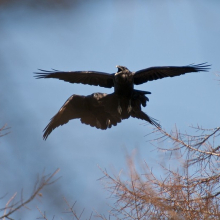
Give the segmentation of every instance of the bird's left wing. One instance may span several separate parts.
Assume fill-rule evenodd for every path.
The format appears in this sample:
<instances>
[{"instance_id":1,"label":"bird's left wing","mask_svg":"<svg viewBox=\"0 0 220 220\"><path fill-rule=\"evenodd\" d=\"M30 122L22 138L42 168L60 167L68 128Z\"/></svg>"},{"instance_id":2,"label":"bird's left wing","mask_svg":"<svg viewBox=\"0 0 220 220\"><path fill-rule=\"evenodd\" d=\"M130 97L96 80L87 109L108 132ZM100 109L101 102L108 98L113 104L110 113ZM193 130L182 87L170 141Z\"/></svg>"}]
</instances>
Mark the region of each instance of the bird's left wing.
<instances>
[{"instance_id":1,"label":"bird's left wing","mask_svg":"<svg viewBox=\"0 0 220 220\"><path fill-rule=\"evenodd\" d=\"M186 66L168 66L156 67L152 67L140 70L134 73L134 84L138 85L146 82L149 81L160 79L166 77L172 77L181 75L186 73L193 72L208 71L210 66L206 63L201 63L203 64L193 65L193 64Z\"/></svg>"},{"instance_id":2,"label":"bird's left wing","mask_svg":"<svg viewBox=\"0 0 220 220\"><path fill-rule=\"evenodd\" d=\"M84 106L85 100L85 96L73 95L72 96L68 98L68 99L60 109L56 115L52 118L51 119L49 124L45 127L43 136L44 140L46 140L48 136L54 129L67 123L68 123L68 121L72 119L81 118L82 116L87 114L87 112Z\"/></svg>"},{"instance_id":3,"label":"bird's left wing","mask_svg":"<svg viewBox=\"0 0 220 220\"><path fill-rule=\"evenodd\" d=\"M50 71L38 69L42 72L37 72L35 76L37 79L42 78L57 78L57 79L66 81L70 83L78 83L92 85L99 86L103 87L110 88L114 86L114 82L113 81L114 76L115 75L102 72L92 71L74 71L66 72L55 70Z\"/></svg>"},{"instance_id":4,"label":"bird's left wing","mask_svg":"<svg viewBox=\"0 0 220 220\"><path fill-rule=\"evenodd\" d=\"M60 109L56 115L50 120L49 124L45 127L43 137L46 141L47 138L54 129L67 123L73 119L80 119L82 123L104 130L111 127L112 125L116 126L117 124L121 122L121 118L113 112L105 111L106 105L112 106L110 105L112 104L107 102L112 100L109 99L107 94L101 93L95 93L87 96L73 95L70 97L68 99Z\"/></svg>"}]
</instances>

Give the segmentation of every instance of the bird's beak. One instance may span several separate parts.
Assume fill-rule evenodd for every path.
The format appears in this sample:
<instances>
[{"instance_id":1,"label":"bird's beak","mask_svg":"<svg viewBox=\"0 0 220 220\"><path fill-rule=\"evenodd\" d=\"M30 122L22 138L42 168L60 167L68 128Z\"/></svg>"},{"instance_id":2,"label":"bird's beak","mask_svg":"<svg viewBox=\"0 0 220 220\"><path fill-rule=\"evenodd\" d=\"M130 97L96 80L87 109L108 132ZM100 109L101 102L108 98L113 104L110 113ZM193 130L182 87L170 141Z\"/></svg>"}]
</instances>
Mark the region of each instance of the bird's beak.
<instances>
[{"instance_id":1,"label":"bird's beak","mask_svg":"<svg viewBox=\"0 0 220 220\"><path fill-rule=\"evenodd\" d=\"M116 68L118 68L118 72L115 73L115 75L118 75L120 70L119 67L121 66L117 65L116 64Z\"/></svg>"}]
</instances>

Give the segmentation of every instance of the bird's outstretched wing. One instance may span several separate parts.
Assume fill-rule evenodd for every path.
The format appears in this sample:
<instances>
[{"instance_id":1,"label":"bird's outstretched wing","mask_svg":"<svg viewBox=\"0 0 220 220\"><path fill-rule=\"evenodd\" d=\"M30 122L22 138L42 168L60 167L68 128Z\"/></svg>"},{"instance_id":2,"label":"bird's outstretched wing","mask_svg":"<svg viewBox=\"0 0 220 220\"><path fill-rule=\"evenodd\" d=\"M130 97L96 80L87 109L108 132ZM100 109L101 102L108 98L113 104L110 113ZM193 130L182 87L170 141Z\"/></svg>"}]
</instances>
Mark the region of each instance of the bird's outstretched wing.
<instances>
[{"instance_id":1,"label":"bird's outstretched wing","mask_svg":"<svg viewBox=\"0 0 220 220\"><path fill-rule=\"evenodd\" d=\"M80 119L82 123L104 130L112 127L113 124L115 126L122 121L121 120L120 116L108 113L104 111L106 101L105 97L109 95L102 93L96 93L86 96L72 95L64 104L60 109L56 115L51 119L49 124L45 127L43 137L46 140L49 134L56 128L69 122L69 120L76 119Z\"/></svg>"},{"instance_id":2,"label":"bird's outstretched wing","mask_svg":"<svg viewBox=\"0 0 220 220\"><path fill-rule=\"evenodd\" d=\"M43 137L46 140L48 136L55 128L65 124L69 122L68 121L75 118L80 118L83 114L84 116L85 112L83 112L83 104L85 97L85 96L72 95L72 96L68 98L68 99L60 109L56 115L52 118L51 119L49 124L45 127Z\"/></svg>"},{"instance_id":3,"label":"bird's outstretched wing","mask_svg":"<svg viewBox=\"0 0 220 220\"><path fill-rule=\"evenodd\" d=\"M157 127L158 128L162 127L160 125L157 121L155 121L157 120L149 116L145 113L142 111L133 111L131 115L132 117L147 121L148 122L153 125Z\"/></svg>"},{"instance_id":4,"label":"bird's outstretched wing","mask_svg":"<svg viewBox=\"0 0 220 220\"><path fill-rule=\"evenodd\" d=\"M38 69L43 72L37 72L35 76L37 79L42 78L57 78L57 79L66 81L72 83L78 83L92 85L99 86L103 87L110 88L114 86L114 82L113 81L114 76L115 75L102 72L90 71L74 71L66 72L55 70L50 71Z\"/></svg>"},{"instance_id":5,"label":"bird's outstretched wing","mask_svg":"<svg viewBox=\"0 0 220 220\"><path fill-rule=\"evenodd\" d=\"M200 64L196 64L198 65L191 64L187 66L179 66L181 67L175 66L170 66L156 67L152 67L140 70L135 72L134 75L134 84L138 85L146 82L149 81L160 79L166 77L172 77L181 75L186 73L193 72L208 71L210 66L206 63L202 63Z\"/></svg>"}]
</instances>

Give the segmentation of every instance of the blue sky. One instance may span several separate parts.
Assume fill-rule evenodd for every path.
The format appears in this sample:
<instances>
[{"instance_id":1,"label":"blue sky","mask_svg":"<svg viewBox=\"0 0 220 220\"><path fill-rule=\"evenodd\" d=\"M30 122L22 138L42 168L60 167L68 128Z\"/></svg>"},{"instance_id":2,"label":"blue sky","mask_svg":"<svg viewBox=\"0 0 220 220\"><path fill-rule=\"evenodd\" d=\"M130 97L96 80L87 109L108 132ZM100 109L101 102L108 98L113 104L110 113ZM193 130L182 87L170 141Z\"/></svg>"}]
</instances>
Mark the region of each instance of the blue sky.
<instances>
[{"instance_id":1,"label":"blue sky","mask_svg":"<svg viewBox=\"0 0 220 220\"><path fill-rule=\"evenodd\" d=\"M24 210L18 214L23 219L40 217L35 204L46 211L51 218L55 214L57 220L61 216L65 216L62 212L64 208L63 195L72 203L77 202L77 209L86 208L85 214L90 212L94 209L105 215L109 207L105 204L109 202L107 194L98 179L103 176L96 164L113 174L117 174L120 170L126 168L125 152L131 153L134 149L138 149L140 161L145 160L153 167L156 162L157 155L149 144L145 135L151 132L153 127L136 119L125 120L117 126L105 131L101 131L82 124L78 120L74 120L65 125L54 130L45 143L42 138L42 131L52 117L72 94L87 95L96 92L103 92L110 93L114 90L85 85L75 85L53 79L41 80L34 79L33 74L39 68L43 69L76 70L94 70L112 73L116 71L116 65L125 65L132 71L152 66L177 66L207 62L213 65L208 73L190 73L183 76L154 81L135 87L142 90L151 91L150 100L147 107L143 109L147 114L159 120L163 128L169 131L176 126L183 131L188 131L188 126L199 124L206 128L219 127L219 109L218 94L220 89L217 75L220 71L219 52L220 24L219 1L139 1L118 1L86 1L67 7L46 8L42 7L29 7L25 4L0 8L0 91L1 99L0 120L2 125L6 123L11 127L11 134L1 138L0 149L2 157L0 163L1 180L0 185L0 196L7 192L8 199L16 191L20 192L21 187L25 190L24 195L28 196L37 177L37 173L51 173L57 168L61 169L59 175L63 177L56 183L42 192L44 196L40 205L36 202L31 203L32 211ZM5 200L0 201L0 207L5 206Z\"/></svg>"}]
</instances>

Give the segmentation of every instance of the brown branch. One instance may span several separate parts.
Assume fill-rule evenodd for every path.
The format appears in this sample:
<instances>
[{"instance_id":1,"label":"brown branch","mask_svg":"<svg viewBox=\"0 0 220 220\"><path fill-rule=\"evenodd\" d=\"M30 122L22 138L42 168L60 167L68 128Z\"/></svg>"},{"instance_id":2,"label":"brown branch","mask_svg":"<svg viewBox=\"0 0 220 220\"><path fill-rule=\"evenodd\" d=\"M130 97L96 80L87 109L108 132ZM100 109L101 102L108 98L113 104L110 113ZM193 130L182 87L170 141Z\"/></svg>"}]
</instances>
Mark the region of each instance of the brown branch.
<instances>
[{"instance_id":1,"label":"brown branch","mask_svg":"<svg viewBox=\"0 0 220 220\"><path fill-rule=\"evenodd\" d=\"M27 200L23 202L23 198L22 200L21 198L20 205L16 205L19 203L16 203L13 205L9 207L8 208L9 203L10 203L14 200L17 193L14 194L9 200L6 205L4 209L4 215L2 216L0 216L0 219L2 219L6 218L11 219L8 217L16 211L23 207L27 207L25 206L32 201L40 192L44 187L53 183L58 180L57 178L55 181L51 181L54 176L58 173L60 169L57 169L54 173L48 176L49 177L43 176L41 177L40 182L38 180L37 183L35 185L34 190L32 194ZM9 211L6 214L6 212L8 209Z\"/></svg>"},{"instance_id":2,"label":"brown branch","mask_svg":"<svg viewBox=\"0 0 220 220\"><path fill-rule=\"evenodd\" d=\"M0 128L0 137L4 136L10 133L11 132L7 132L3 134L1 134L1 132L7 130L11 128L6 126L8 125L6 123L4 126Z\"/></svg>"}]
</instances>

